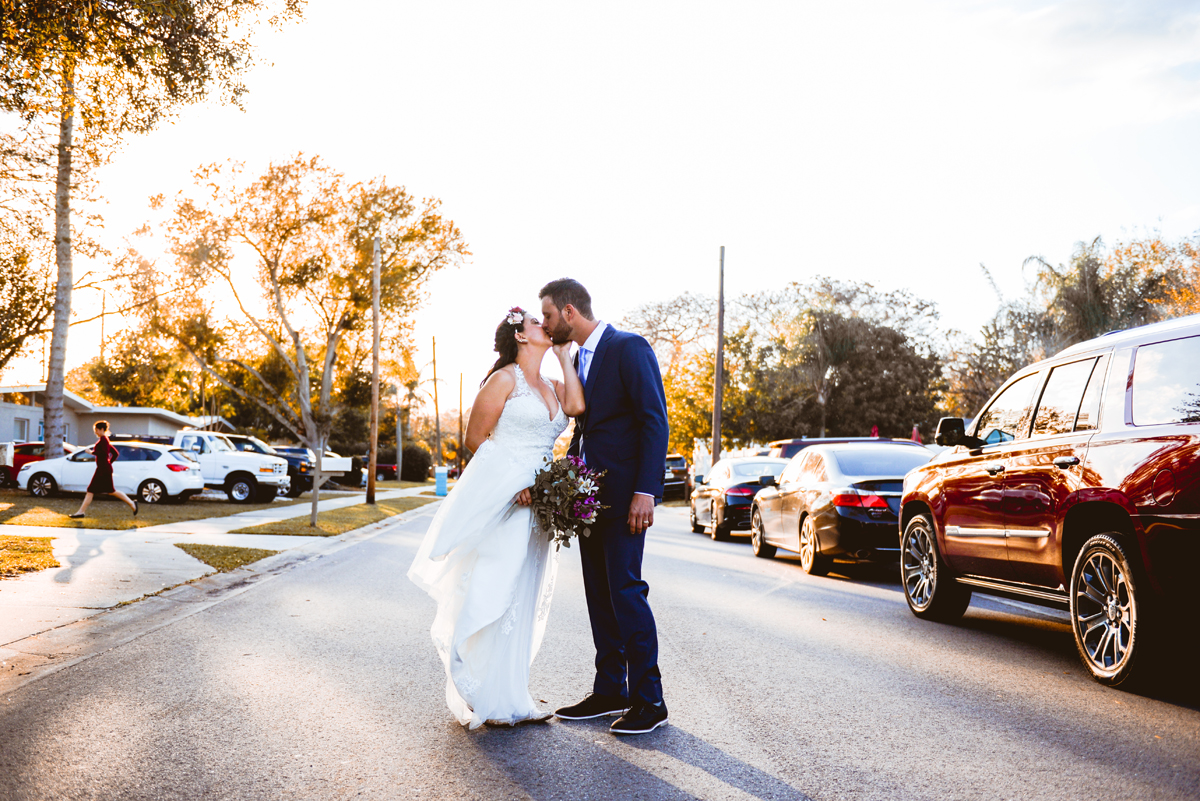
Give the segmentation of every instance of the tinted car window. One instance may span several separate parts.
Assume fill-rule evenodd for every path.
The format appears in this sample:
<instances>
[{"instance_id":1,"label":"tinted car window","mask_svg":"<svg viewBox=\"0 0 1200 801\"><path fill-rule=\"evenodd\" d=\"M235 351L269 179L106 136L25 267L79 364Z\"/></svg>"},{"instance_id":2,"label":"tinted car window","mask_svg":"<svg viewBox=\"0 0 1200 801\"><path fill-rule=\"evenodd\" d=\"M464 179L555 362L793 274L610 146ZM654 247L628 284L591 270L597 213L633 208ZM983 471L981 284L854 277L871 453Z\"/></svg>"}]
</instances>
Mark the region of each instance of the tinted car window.
<instances>
[{"instance_id":1,"label":"tinted car window","mask_svg":"<svg viewBox=\"0 0 1200 801\"><path fill-rule=\"evenodd\" d=\"M1093 370L1079 410L1075 426L1075 431L1095 430L1098 426L1101 397L1109 355L1105 355L1100 357Z\"/></svg>"},{"instance_id":2,"label":"tinted car window","mask_svg":"<svg viewBox=\"0 0 1200 801\"><path fill-rule=\"evenodd\" d=\"M833 455L843 474L847 476L903 476L909 471L929 461L933 453L915 448L898 448L885 450L872 448L836 450Z\"/></svg>"},{"instance_id":3,"label":"tinted car window","mask_svg":"<svg viewBox=\"0 0 1200 801\"><path fill-rule=\"evenodd\" d=\"M820 454L812 453L805 459L801 473L800 480L804 482L820 482L826 480L826 473L823 458Z\"/></svg>"},{"instance_id":4,"label":"tinted car window","mask_svg":"<svg viewBox=\"0 0 1200 801\"><path fill-rule=\"evenodd\" d=\"M672 469L685 469L687 466L686 460L682 458L668 458L666 461L666 467Z\"/></svg>"},{"instance_id":5,"label":"tinted car window","mask_svg":"<svg viewBox=\"0 0 1200 801\"><path fill-rule=\"evenodd\" d=\"M803 461L803 457L797 455L786 465L785 469L779 478L779 483L791 483L797 481L801 471Z\"/></svg>"},{"instance_id":6,"label":"tinted car window","mask_svg":"<svg viewBox=\"0 0 1200 801\"><path fill-rule=\"evenodd\" d=\"M128 462L141 460L141 449L136 448L124 445L115 445L119 460Z\"/></svg>"},{"instance_id":7,"label":"tinted car window","mask_svg":"<svg viewBox=\"0 0 1200 801\"><path fill-rule=\"evenodd\" d=\"M992 445L1023 438L1027 436L1033 401L1033 394L1040 374L1034 373L1019 380L1008 387L988 408L980 417L976 429L980 438L984 439L986 443Z\"/></svg>"},{"instance_id":8,"label":"tinted car window","mask_svg":"<svg viewBox=\"0 0 1200 801\"><path fill-rule=\"evenodd\" d=\"M1200 422L1200 336L1141 346L1136 352L1132 389L1133 421L1135 425L1149 425L1191 422Z\"/></svg>"},{"instance_id":9,"label":"tinted car window","mask_svg":"<svg viewBox=\"0 0 1200 801\"><path fill-rule=\"evenodd\" d=\"M1071 432L1074 428L1076 416L1088 381L1095 363L1095 358L1054 367L1051 372L1040 401L1033 426L1033 435L1049 435Z\"/></svg>"}]
</instances>

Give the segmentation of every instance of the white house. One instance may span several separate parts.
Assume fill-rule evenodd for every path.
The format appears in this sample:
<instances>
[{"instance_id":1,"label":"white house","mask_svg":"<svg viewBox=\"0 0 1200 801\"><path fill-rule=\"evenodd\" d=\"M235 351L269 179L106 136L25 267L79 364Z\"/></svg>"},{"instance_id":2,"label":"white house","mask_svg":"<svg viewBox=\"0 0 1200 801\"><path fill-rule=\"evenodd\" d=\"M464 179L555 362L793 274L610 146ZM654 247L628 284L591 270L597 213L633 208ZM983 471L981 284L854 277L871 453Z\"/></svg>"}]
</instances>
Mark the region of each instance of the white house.
<instances>
[{"instance_id":1,"label":"white house","mask_svg":"<svg viewBox=\"0 0 1200 801\"><path fill-rule=\"evenodd\" d=\"M65 440L73 444L90 445L93 440L92 427L97 420L107 420L113 434L148 435L172 435L181 428L206 428L232 430L232 426L222 418L186 416L162 409L143 407L97 406L72 392L64 390ZM43 400L45 393L45 384L0 386L0 442L40 441L44 439Z\"/></svg>"}]
</instances>

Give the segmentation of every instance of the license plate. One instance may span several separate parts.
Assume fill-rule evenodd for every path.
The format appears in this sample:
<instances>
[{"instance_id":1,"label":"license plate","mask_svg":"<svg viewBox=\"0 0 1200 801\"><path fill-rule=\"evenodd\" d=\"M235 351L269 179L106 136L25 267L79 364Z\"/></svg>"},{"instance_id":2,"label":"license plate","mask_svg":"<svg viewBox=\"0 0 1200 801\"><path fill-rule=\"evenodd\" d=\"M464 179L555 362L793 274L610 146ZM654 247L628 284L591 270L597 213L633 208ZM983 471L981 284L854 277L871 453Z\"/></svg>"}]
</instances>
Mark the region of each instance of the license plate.
<instances>
[{"instance_id":1,"label":"license plate","mask_svg":"<svg viewBox=\"0 0 1200 801\"><path fill-rule=\"evenodd\" d=\"M672 471L667 471L666 470L664 478L667 480L673 479L674 475Z\"/></svg>"}]
</instances>

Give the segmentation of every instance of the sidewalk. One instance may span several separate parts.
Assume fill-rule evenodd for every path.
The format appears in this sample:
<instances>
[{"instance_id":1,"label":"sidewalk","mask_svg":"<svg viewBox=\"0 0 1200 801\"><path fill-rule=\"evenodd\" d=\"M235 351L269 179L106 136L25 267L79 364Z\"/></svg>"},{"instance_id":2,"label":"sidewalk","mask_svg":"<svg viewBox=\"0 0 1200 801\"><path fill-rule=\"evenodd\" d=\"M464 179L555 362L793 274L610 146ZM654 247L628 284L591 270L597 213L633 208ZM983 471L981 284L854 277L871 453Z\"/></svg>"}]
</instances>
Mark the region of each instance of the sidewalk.
<instances>
[{"instance_id":1,"label":"sidewalk","mask_svg":"<svg viewBox=\"0 0 1200 801\"><path fill-rule=\"evenodd\" d=\"M184 542L277 550L304 549L329 538L296 536L229 534L231 530L308 515L312 505L303 503L226 516L119 531L8 525L0 526L0 534L30 537L53 537L53 553L62 566L0 581L0 646L94 615L118 605L213 572L211 567L175 547L175 543ZM320 512L364 503L364 494L320 501ZM377 492L378 500L421 494L429 488L418 487Z\"/></svg>"}]
</instances>

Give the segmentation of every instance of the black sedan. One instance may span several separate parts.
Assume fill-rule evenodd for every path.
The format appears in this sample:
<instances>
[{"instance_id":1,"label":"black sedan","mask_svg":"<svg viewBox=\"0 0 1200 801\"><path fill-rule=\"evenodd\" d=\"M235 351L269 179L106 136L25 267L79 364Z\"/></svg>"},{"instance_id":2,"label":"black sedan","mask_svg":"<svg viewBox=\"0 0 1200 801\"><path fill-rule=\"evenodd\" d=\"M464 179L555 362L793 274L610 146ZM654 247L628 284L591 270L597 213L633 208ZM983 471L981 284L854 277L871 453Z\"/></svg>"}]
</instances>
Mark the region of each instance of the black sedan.
<instances>
[{"instance_id":1,"label":"black sedan","mask_svg":"<svg viewBox=\"0 0 1200 801\"><path fill-rule=\"evenodd\" d=\"M907 445L880 443L847 443L808 447L792 459L778 480L764 477L764 489L755 496L751 513L751 542L756 557L773 558L778 547L799 553L803 571L821 576L828 572L834 558L857 561L893 561L899 558L898 516L905 473L929 461L932 452Z\"/></svg>"},{"instance_id":2,"label":"black sedan","mask_svg":"<svg viewBox=\"0 0 1200 801\"><path fill-rule=\"evenodd\" d=\"M755 495L762 487L760 478L778 476L788 464L788 460L768 457L739 457L719 460L710 470L703 483L698 483L690 495L690 515L692 530L697 533L708 531L714 540L727 540L732 531L750 528L751 505Z\"/></svg>"}]
</instances>

